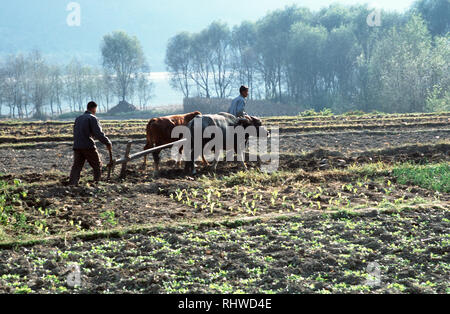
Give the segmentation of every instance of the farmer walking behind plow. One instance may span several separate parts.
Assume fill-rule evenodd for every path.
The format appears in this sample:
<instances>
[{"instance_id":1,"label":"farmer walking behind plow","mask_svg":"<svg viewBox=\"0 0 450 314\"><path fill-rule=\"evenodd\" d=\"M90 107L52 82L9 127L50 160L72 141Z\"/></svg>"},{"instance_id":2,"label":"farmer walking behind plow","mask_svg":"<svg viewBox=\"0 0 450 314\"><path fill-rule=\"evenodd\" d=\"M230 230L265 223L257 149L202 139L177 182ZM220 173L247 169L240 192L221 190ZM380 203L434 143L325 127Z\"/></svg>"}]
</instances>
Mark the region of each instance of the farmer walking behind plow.
<instances>
[{"instance_id":1,"label":"farmer walking behind plow","mask_svg":"<svg viewBox=\"0 0 450 314\"><path fill-rule=\"evenodd\" d=\"M89 102L86 112L77 118L74 125L74 161L70 176L69 185L73 186L77 186L80 179L81 172L86 161L87 161L93 169L94 176L94 180L97 184L101 178L101 169L102 165L98 151L95 143L94 138L98 139L101 143L105 144L111 153L112 147L112 143L105 135L96 116L95 117L98 105L94 102Z\"/></svg>"}]
</instances>

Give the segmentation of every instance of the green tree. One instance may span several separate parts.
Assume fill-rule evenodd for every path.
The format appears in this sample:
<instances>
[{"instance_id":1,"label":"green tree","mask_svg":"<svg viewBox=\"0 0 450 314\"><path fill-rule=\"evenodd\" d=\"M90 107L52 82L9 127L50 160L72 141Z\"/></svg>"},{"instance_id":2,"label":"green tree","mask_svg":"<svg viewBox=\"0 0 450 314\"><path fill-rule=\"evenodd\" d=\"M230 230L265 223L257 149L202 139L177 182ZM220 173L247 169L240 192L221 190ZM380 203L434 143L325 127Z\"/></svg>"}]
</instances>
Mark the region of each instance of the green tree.
<instances>
[{"instance_id":1,"label":"green tree","mask_svg":"<svg viewBox=\"0 0 450 314\"><path fill-rule=\"evenodd\" d=\"M239 85L246 84L250 89L250 99L252 99L255 93L254 88L256 85L257 58L257 51L254 43L256 39L256 27L254 23L246 21L237 26L233 28L232 35L232 45L234 61L233 67L239 78Z\"/></svg>"},{"instance_id":2,"label":"green tree","mask_svg":"<svg viewBox=\"0 0 450 314\"><path fill-rule=\"evenodd\" d=\"M434 36L438 35L442 36L447 34L450 30L450 0L419 0L413 5L412 12L420 14L425 20L432 35Z\"/></svg>"},{"instance_id":3,"label":"green tree","mask_svg":"<svg viewBox=\"0 0 450 314\"><path fill-rule=\"evenodd\" d=\"M321 84L324 68L322 63L324 50L328 34L327 29L321 26L317 27L311 26L301 22L293 25L290 33L290 37L289 45L287 50L288 54L288 74L292 95L295 101L299 101L306 105L311 106L315 109L321 110L323 105L322 100L324 86Z\"/></svg>"},{"instance_id":4,"label":"green tree","mask_svg":"<svg viewBox=\"0 0 450 314\"><path fill-rule=\"evenodd\" d=\"M399 28L395 27L383 38L378 42L375 48L373 57L370 64L369 71L371 78L372 94L374 97L373 102L385 112L423 112L429 90L433 87L435 81L439 79L439 73L435 72L437 59L433 58L432 43L432 39L423 20L417 16L413 16L409 22L403 27Z\"/></svg>"},{"instance_id":5,"label":"green tree","mask_svg":"<svg viewBox=\"0 0 450 314\"><path fill-rule=\"evenodd\" d=\"M266 98L282 101L283 88L285 81L286 74L285 70L287 55L287 51L290 40L290 32L292 25L299 22L310 23L312 19L312 13L306 8L300 8L296 6L291 6L281 10L274 11L257 22L257 39L256 44L258 51L258 57L259 70L264 82L266 94Z\"/></svg>"},{"instance_id":6,"label":"green tree","mask_svg":"<svg viewBox=\"0 0 450 314\"><path fill-rule=\"evenodd\" d=\"M350 25L344 25L334 29L329 33L322 57L324 61L320 62L324 65L323 74L326 86L326 91L328 95L328 102L329 106L334 107L335 111L339 112L355 108L348 107L355 101L358 91L359 85L356 80L355 73L358 57L362 54L362 49L357 40Z\"/></svg>"},{"instance_id":7,"label":"green tree","mask_svg":"<svg viewBox=\"0 0 450 314\"><path fill-rule=\"evenodd\" d=\"M446 37L435 37L432 56L433 75L432 82L433 86L429 91L426 109L429 111L450 111L450 39L447 35Z\"/></svg>"},{"instance_id":8,"label":"green tree","mask_svg":"<svg viewBox=\"0 0 450 314\"><path fill-rule=\"evenodd\" d=\"M208 58L210 65L214 84L214 88L217 98L226 98L229 94L229 88L232 82L234 75L233 76L231 57L231 32L227 24L217 22L213 22L206 30L210 51Z\"/></svg>"},{"instance_id":9,"label":"green tree","mask_svg":"<svg viewBox=\"0 0 450 314\"><path fill-rule=\"evenodd\" d=\"M428 112L449 112L450 110L450 91L449 89L445 90L443 90L443 88L438 85L436 85L428 95L426 102L426 108Z\"/></svg>"},{"instance_id":10,"label":"green tree","mask_svg":"<svg viewBox=\"0 0 450 314\"><path fill-rule=\"evenodd\" d=\"M137 37L129 35L122 31L116 31L111 34L105 35L102 42L101 49L103 60L103 65L105 72L114 74L117 93L118 97L124 102L131 91L132 92L137 79L138 73L144 71L146 68L146 61L142 47Z\"/></svg>"},{"instance_id":11,"label":"green tree","mask_svg":"<svg viewBox=\"0 0 450 314\"><path fill-rule=\"evenodd\" d=\"M318 24L326 27L329 32L336 28L340 28L341 26L349 24L351 21L351 12L349 7L338 4L333 4L326 8L320 10L315 19Z\"/></svg>"}]
</instances>

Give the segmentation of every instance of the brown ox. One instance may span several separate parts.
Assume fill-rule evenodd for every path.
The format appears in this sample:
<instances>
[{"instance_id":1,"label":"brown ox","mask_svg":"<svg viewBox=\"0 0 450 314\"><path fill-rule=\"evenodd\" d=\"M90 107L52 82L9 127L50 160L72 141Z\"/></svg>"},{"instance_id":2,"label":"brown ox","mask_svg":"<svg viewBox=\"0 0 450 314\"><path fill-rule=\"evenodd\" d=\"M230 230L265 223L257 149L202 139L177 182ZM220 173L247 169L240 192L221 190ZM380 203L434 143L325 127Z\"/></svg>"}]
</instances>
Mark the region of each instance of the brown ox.
<instances>
[{"instance_id":1,"label":"brown ox","mask_svg":"<svg viewBox=\"0 0 450 314\"><path fill-rule=\"evenodd\" d=\"M146 150L175 142L180 139L173 139L171 135L174 128L178 126L186 126L192 119L201 114L200 112L196 111L197 112L190 113L183 115L177 115L158 118L151 119L147 126L147 143L144 150ZM159 171L160 155L161 150L157 150L159 151L153 152L153 157L155 164L155 170L156 174ZM147 163L147 158L145 155L144 160L143 169L146 169ZM180 155L182 151L180 147Z\"/></svg>"}]
</instances>

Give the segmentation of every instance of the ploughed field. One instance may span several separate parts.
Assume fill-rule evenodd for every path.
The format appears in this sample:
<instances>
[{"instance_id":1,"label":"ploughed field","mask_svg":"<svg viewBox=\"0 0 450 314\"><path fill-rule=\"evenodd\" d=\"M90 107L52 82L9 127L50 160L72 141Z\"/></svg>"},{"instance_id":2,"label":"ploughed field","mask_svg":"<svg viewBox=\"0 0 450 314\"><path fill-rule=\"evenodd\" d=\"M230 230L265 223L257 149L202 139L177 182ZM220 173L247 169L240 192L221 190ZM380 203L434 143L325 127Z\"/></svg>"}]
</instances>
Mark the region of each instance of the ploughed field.
<instances>
[{"instance_id":1,"label":"ploughed field","mask_svg":"<svg viewBox=\"0 0 450 314\"><path fill-rule=\"evenodd\" d=\"M384 293L449 293L450 211L450 113L433 114L293 117L265 118L263 123L270 128L279 128L280 153L279 170L273 173L262 173L256 163L248 162L249 170L244 172L238 163L221 163L216 174L199 163L199 174L193 178L183 173L164 151L161 173L155 178L151 162L145 171L140 170L141 160L130 163L126 180L118 180L118 168L110 181L94 187L91 183L91 169L87 165L79 187L65 187L72 162L72 122L0 122L0 293L84 293L88 292L189 293ZM146 120L102 121L103 129L112 140L115 158L123 157L127 141L133 140L132 154L144 148ZM81 271L81 287L72 287L66 282L69 266L77 262ZM369 263L377 263L380 271L379 283L373 285ZM109 161L105 148L98 144L105 166Z\"/></svg>"}]
</instances>

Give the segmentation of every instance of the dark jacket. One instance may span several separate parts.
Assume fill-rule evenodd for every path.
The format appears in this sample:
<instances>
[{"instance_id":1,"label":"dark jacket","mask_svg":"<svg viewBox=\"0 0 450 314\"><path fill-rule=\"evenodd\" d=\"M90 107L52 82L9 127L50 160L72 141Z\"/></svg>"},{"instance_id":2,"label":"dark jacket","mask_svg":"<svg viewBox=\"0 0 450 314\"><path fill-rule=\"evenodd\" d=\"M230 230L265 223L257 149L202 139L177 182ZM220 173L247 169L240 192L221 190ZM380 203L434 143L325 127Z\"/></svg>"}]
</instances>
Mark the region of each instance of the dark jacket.
<instances>
[{"instance_id":1,"label":"dark jacket","mask_svg":"<svg viewBox=\"0 0 450 314\"><path fill-rule=\"evenodd\" d=\"M74 125L74 149L91 149L96 147L95 143L94 138L98 140L102 143L106 145L111 144L111 141L107 138L103 132L99 122L97 118L88 111L85 112L85 113L77 118Z\"/></svg>"}]
</instances>

